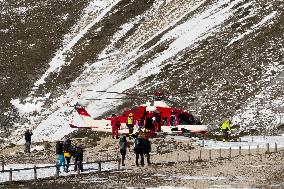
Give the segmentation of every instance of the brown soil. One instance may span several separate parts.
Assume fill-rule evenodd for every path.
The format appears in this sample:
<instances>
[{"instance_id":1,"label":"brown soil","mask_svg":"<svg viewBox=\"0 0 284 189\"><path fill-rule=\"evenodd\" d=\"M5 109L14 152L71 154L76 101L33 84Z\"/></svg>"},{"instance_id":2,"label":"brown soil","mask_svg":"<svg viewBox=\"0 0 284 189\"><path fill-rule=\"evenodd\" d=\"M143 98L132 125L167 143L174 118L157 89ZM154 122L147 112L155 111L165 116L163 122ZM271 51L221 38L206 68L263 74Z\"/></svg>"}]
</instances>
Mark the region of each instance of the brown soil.
<instances>
[{"instance_id":1,"label":"brown soil","mask_svg":"<svg viewBox=\"0 0 284 189\"><path fill-rule=\"evenodd\" d=\"M220 158L219 150L211 150L211 160L209 160L209 150L204 149L199 146L193 146L191 142L177 142L173 140L155 139L152 142L152 154L151 159L153 164L142 167L135 167L135 155L130 147L131 152L128 152L126 164L121 170L87 174L81 174L81 176L75 176L61 177L58 179L46 179L35 182L18 182L10 184L1 185L0 188L121 188L132 187L141 188L165 186L192 188L283 188L284 182L284 151L280 151L267 154L264 150L260 150L258 154L256 150L251 150L252 155L248 155L249 151L242 151L241 157L238 150L232 150L231 154L232 158L229 159L229 150L222 150L221 154L222 158ZM108 137L98 142L96 146L88 146L88 140L81 139L81 144L85 145L85 159L89 161L110 158L115 158L117 154L117 141ZM1 153L9 163L23 163L34 162L41 163L45 162L54 163L55 159L53 150L49 159L43 158L37 161L36 157L46 157L46 152L36 152L28 156L23 154L9 155L11 151L21 150L22 146L17 146L12 149L4 149ZM157 145L161 146L157 154ZM170 153L168 150L168 144L170 144ZM200 153L201 149L201 160L199 159ZM190 155L190 163L189 160L189 153Z\"/></svg>"}]
</instances>

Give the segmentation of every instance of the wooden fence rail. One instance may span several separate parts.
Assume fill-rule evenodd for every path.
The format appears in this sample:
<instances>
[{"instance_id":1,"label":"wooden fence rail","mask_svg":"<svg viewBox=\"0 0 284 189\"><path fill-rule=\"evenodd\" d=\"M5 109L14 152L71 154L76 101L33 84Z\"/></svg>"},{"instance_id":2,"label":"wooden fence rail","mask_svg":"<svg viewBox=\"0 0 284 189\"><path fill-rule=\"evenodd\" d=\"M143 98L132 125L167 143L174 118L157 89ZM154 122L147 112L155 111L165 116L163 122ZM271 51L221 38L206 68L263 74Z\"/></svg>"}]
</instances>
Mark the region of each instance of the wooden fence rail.
<instances>
[{"instance_id":1,"label":"wooden fence rail","mask_svg":"<svg viewBox=\"0 0 284 189\"><path fill-rule=\"evenodd\" d=\"M43 166L38 166L34 165L34 167L24 168L20 168L12 169L14 168L6 169L5 169L3 161L2 162L2 171L1 169L0 174L3 173L9 173L9 182L12 182L13 180L13 172L16 172L29 170L33 170L34 174L34 180L35 182L38 178L38 170L43 169L55 168L55 176L53 177L58 178L59 176L59 171L58 166L57 164L53 165ZM120 165L121 161L119 157L118 159L101 160L90 162L82 162L83 165L94 164L98 164L98 171L101 172L102 163L115 162L117 162L117 169L120 170ZM78 166L77 171L77 174L80 174L80 170ZM75 163L71 163L68 165L75 165ZM78 163L76 164L78 165Z\"/></svg>"},{"instance_id":2,"label":"wooden fence rail","mask_svg":"<svg viewBox=\"0 0 284 189\"><path fill-rule=\"evenodd\" d=\"M246 155L252 156L253 154L259 155L262 153L267 154L276 152L280 151L280 150L275 142L274 149L270 149L269 142L264 147L262 151L260 151L260 147L261 146L257 145L255 150L252 150L250 145L247 150L240 146L234 150L230 147L227 149L221 148L213 150L214 149L206 149L202 148L198 151L195 152L190 149L184 150L177 148L176 152L173 151L174 148L171 148L169 145L165 146L157 146L156 151L156 155L163 155L163 158L166 158L166 162L171 162L176 163L172 159L175 159L177 163L180 162L189 162L209 160L210 161L216 159L229 159ZM0 173L9 173L9 182L13 182L13 172L29 170L33 170L34 174L34 181L38 180L38 170L43 169L52 168L56 168L56 171L54 177L57 178L59 177L59 170L57 164L53 165L43 166L36 166L28 168L24 168L14 169L10 168L5 170L5 163L2 159L2 170ZM92 164L98 164L98 172L102 172L102 163L113 162L117 162L117 169L120 170L121 163L121 159L119 158L119 154L117 154L117 158L111 159L109 158L109 154L106 155L106 160L102 160L87 162L89 161L83 162L83 165ZM80 170L81 169L77 168L77 174L80 174ZM174 157L172 153L176 153L176 158L172 158ZM72 163L68 165L76 165ZM161 163L160 161L156 163ZM192 156L195 155L195 158Z\"/></svg>"}]
</instances>

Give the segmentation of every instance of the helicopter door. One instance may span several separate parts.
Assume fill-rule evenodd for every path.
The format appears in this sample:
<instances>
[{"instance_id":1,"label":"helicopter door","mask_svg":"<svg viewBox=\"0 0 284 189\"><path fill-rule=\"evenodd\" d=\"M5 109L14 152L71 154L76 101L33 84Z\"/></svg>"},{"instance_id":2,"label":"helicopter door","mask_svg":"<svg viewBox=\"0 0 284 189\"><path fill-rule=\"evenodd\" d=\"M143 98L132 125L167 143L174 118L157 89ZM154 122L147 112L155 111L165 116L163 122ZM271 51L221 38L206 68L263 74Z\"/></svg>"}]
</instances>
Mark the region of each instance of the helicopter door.
<instances>
[{"instance_id":1,"label":"helicopter door","mask_svg":"<svg viewBox=\"0 0 284 189\"><path fill-rule=\"evenodd\" d=\"M179 125L188 125L193 124L193 123L189 115L185 114L180 114L179 116L178 114L178 119Z\"/></svg>"},{"instance_id":2,"label":"helicopter door","mask_svg":"<svg viewBox=\"0 0 284 189\"><path fill-rule=\"evenodd\" d=\"M146 117L145 125L145 129L150 130L154 130L154 126L153 122L152 117Z\"/></svg>"},{"instance_id":3,"label":"helicopter door","mask_svg":"<svg viewBox=\"0 0 284 189\"><path fill-rule=\"evenodd\" d=\"M161 132L161 126L162 122L161 118L161 114L157 114L155 115L156 121L155 125L156 123L155 130L157 132Z\"/></svg>"}]
</instances>

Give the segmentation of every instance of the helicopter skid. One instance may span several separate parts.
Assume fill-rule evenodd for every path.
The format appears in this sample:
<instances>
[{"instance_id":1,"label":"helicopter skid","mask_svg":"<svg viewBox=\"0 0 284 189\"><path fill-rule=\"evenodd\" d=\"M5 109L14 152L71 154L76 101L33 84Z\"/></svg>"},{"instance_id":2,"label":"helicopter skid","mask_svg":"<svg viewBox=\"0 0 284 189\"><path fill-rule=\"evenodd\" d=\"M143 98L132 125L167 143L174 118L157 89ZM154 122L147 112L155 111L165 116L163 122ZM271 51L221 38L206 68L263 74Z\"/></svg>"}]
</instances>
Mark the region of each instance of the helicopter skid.
<instances>
[{"instance_id":1,"label":"helicopter skid","mask_svg":"<svg viewBox=\"0 0 284 189\"><path fill-rule=\"evenodd\" d=\"M161 131L167 133L179 133L183 131L181 130L188 131L190 133L198 133L203 134L207 133L208 127L207 125L179 125L175 126L161 126Z\"/></svg>"}]
</instances>

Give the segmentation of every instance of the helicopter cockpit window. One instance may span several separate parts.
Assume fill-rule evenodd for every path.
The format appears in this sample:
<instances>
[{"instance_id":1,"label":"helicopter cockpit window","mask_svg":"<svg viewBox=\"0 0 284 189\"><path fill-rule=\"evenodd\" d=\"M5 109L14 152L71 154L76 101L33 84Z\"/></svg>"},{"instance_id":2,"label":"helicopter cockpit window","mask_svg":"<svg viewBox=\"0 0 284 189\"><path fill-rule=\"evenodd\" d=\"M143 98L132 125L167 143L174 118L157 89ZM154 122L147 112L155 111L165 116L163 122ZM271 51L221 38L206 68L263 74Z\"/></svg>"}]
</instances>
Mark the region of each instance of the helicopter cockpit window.
<instances>
[{"instance_id":1,"label":"helicopter cockpit window","mask_svg":"<svg viewBox=\"0 0 284 189\"><path fill-rule=\"evenodd\" d=\"M192 120L190 118L187 114L181 114L179 115L178 116L179 124L182 125L188 125L193 124Z\"/></svg>"},{"instance_id":2,"label":"helicopter cockpit window","mask_svg":"<svg viewBox=\"0 0 284 189\"><path fill-rule=\"evenodd\" d=\"M171 115L170 118L170 124L171 126L175 126L176 124L176 116L175 115Z\"/></svg>"},{"instance_id":3,"label":"helicopter cockpit window","mask_svg":"<svg viewBox=\"0 0 284 189\"><path fill-rule=\"evenodd\" d=\"M168 121L167 122L167 117L164 117L162 120L162 124L165 125L167 125Z\"/></svg>"}]
</instances>

